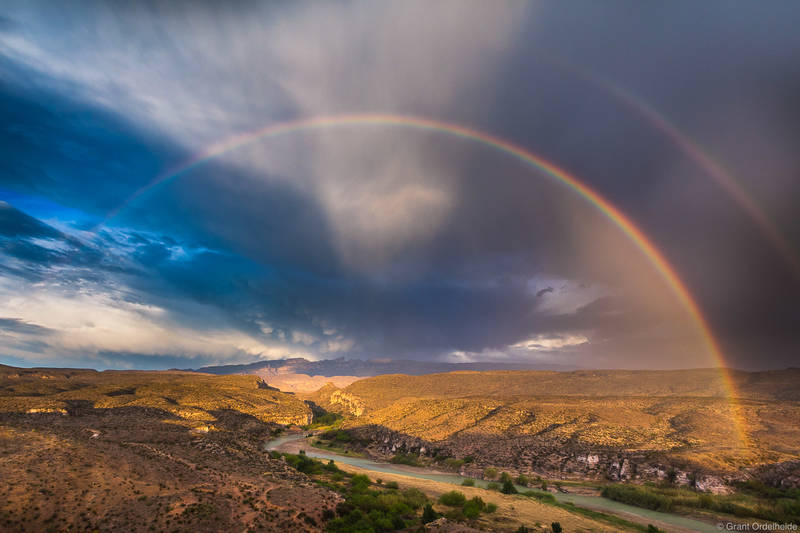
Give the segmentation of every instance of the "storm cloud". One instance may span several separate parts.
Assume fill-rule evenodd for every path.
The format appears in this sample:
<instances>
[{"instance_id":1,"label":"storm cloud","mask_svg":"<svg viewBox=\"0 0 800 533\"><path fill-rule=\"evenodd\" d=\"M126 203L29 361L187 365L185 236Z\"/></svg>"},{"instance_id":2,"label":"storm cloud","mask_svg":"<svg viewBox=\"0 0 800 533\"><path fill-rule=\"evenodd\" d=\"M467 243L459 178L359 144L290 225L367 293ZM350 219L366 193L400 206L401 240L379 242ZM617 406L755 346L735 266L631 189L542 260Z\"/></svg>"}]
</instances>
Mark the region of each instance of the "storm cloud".
<instances>
[{"instance_id":1,"label":"storm cloud","mask_svg":"<svg viewBox=\"0 0 800 533\"><path fill-rule=\"evenodd\" d=\"M745 212L692 158L608 87L618 87L657 110L728 170L794 247L800 246L798 161L793 152L800 124L794 89L800 86L800 39L790 22L799 14L793 3L775 3L767 10L725 3L650 5L627 3L344 2L336 4L155 2L124 4L76 2L54 19L46 2L10 2L0 10L1 141L0 234L0 362L104 367L185 367L283 357L388 357L447 360L518 360L588 367L694 367L718 364L705 350L699 330L650 261L604 214L555 179L481 143L440 132L384 125L330 127L271 137L233 149L131 199L135 192L213 143L271 124L302 117L375 112L420 116L457 123L511 140L574 173L631 217L671 262L708 318L730 365L745 368L788 366L797 358L800 281Z\"/></svg>"}]
</instances>

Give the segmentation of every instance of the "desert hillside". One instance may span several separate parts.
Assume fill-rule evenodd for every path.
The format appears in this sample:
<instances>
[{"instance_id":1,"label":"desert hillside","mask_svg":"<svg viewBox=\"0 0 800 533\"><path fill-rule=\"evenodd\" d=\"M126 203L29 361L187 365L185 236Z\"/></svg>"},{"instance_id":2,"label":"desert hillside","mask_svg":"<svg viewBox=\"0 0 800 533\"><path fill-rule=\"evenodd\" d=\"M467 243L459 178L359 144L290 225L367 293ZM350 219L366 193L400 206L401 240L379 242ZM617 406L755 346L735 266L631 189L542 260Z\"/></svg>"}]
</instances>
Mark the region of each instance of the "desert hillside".
<instances>
[{"instance_id":1,"label":"desert hillside","mask_svg":"<svg viewBox=\"0 0 800 533\"><path fill-rule=\"evenodd\" d=\"M467 469L496 464L524 473L629 478L662 478L674 467L691 476L693 471L734 475L742 469L800 459L800 401L800 371L751 373L734 372L736 403L730 403L722 377L716 369L680 371L464 372L418 376L391 375L362 379L341 390L329 385L311 396L320 406L350 416L344 426L372 442L368 448L376 455L391 456L397 453L435 454L476 459Z\"/></svg>"},{"instance_id":2,"label":"desert hillside","mask_svg":"<svg viewBox=\"0 0 800 533\"><path fill-rule=\"evenodd\" d=\"M0 365L0 412L17 413L43 413L48 412L64 414L79 408L108 409L127 407L143 407L159 409L176 417L185 424L206 428L216 420L215 412L232 411L251 416L261 421L283 424L307 424L311 418L311 412L303 401L269 387L258 376L216 376L183 372L105 371L66 369L23 369Z\"/></svg>"},{"instance_id":3,"label":"desert hillside","mask_svg":"<svg viewBox=\"0 0 800 533\"><path fill-rule=\"evenodd\" d=\"M340 499L338 495L316 484L284 462L264 455L262 444L284 424L307 423L311 413L306 405L294 397L269 388L256 376L216 376L175 372L142 372L57 369L23 369L4 366L0 368L0 479L0 531L201 531L242 530L243 524L253 531L322 531L324 521Z\"/></svg>"}]
</instances>

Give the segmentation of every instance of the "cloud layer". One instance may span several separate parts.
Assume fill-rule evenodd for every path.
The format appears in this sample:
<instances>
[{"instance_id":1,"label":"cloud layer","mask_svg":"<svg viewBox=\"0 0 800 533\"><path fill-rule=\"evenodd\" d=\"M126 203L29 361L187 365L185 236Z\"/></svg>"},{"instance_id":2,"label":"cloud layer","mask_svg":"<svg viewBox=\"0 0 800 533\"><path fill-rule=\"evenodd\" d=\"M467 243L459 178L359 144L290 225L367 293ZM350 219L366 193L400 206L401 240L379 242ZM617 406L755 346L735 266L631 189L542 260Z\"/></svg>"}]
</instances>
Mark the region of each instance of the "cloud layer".
<instances>
[{"instance_id":1,"label":"cloud layer","mask_svg":"<svg viewBox=\"0 0 800 533\"><path fill-rule=\"evenodd\" d=\"M232 150L137 198L95 233L87 231L154 177L221 139L292 118L354 112L392 112L448 120L504 136L576 173L629 214L670 258L708 316L733 366L785 366L796 358L799 284L742 211L676 146L602 87L606 78L649 101L728 166L795 246L800 233L791 199L800 196L791 141L799 132L794 94L800 43L790 23L794 5L780 5L769 14L712 3L689 13L683 7L542 3L350 3L322 4L147 2L130 5L81 2L54 19L46 3L22 2L4 5L0 27L2 154L0 164L0 360L20 364L150 367L188 366L281 357L402 357L457 360L512 359L591 367L684 367L716 364L704 351L696 327L643 255L604 215L551 179L479 143L435 133L381 126L341 127L283 135ZM768 17L771 30L751 21Z\"/></svg>"}]
</instances>

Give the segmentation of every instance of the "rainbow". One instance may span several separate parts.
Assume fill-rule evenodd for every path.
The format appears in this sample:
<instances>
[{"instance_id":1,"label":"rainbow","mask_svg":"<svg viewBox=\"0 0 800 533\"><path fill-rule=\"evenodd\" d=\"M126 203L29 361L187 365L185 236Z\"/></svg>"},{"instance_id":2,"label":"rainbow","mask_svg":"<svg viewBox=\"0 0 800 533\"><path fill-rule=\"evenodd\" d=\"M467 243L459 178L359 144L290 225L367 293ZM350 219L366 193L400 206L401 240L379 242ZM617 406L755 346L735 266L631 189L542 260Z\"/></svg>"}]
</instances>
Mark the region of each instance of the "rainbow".
<instances>
[{"instance_id":1,"label":"rainbow","mask_svg":"<svg viewBox=\"0 0 800 533\"><path fill-rule=\"evenodd\" d=\"M95 232L136 199L160 184L176 178L212 159L237 148L262 139L305 130L350 126L378 125L384 127L398 127L437 132L476 142L504 153L545 174L584 198L610 220L634 243L660 275L685 309L695 326L707 352L711 355L721 372L723 383L732 408L740 443L746 443L744 427L735 405L735 389L720 348L698 305L683 282L664 256L644 233L628 217L592 188L549 161L507 140L473 129L442 121L419 117L389 114L370 113L366 114L349 114L313 117L272 124L260 129L243 133L211 145L193 157L159 175L149 183L136 191L94 228Z\"/></svg>"},{"instance_id":2,"label":"rainbow","mask_svg":"<svg viewBox=\"0 0 800 533\"><path fill-rule=\"evenodd\" d=\"M578 67L564 60L549 56L536 55L536 60L577 78L590 85L600 89L632 111L664 136L694 162L719 186L730 195L739 206L751 219L774 248L791 268L794 274L800 278L800 255L795 247L788 241L775 224L729 172L695 141L682 132L661 113L652 106L628 90L600 76Z\"/></svg>"}]
</instances>

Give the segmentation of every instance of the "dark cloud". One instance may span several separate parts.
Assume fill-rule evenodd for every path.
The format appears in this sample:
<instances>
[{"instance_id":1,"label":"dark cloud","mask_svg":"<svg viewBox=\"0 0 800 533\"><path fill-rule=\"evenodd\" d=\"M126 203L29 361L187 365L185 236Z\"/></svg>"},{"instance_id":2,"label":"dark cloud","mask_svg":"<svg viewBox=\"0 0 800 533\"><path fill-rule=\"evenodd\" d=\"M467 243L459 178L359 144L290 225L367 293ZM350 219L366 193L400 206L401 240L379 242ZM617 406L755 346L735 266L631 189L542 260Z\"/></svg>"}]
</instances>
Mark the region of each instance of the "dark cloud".
<instances>
[{"instance_id":1,"label":"dark cloud","mask_svg":"<svg viewBox=\"0 0 800 533\"><path fill-rule=\"evenodd\" d=\"M547 357L579 366L707 366L694 325L644 256L607 218L552 177L477 142L437 133L387 127L335 128L265 139L203 163L137 197L94 235L85 231L166 170L215 141L283 119L336 112L389 111L442 118L503 136L576 174L632 218L672 263L708 317L733 366L784 367L797 356L800 284L746 214L692 158L624 100L629 93L665 115L696 144L724 164L791 241L800 247L795 198L800 197L795 141L800 133L796 100L800 39L792 26L797 4L779 2L767 10L725 3L650 5L545 2L522 9L506 3L453 11L421 4L260 7L242 2L225 8L154 2L136 10L77 4L56 27L34 4L9 7L14 30L25 27L27 41L0 40L0 67L4 74L0 112L0 189L13 192L0 207L0 289L25 313L35 312L20 302L54 299L53 307L79 305L95 320L115 320L97 329L84 364L112 366L187 366L297 354L319 357ZM27 351L80 363L68 340L36 347L36 330L18 330L11 359ZM52 201L30 216L10 206L23 194ZM99 333L132 324L127 347Z\"/></svg>"},{"instance_id":2,"label":"dark cloud","mask_svg":"<svg viewBox=\"0 0 800 533\"><path fill-rule=\"evenodd\" d=\"M46 335L54 331L49 328L26 322L22 320L14 318L0 318L0 330L8 332L13 332L34 335Z\"/></svg>"}]
</instances>

